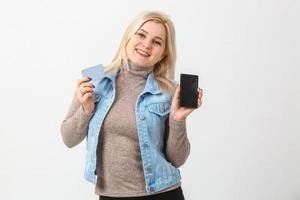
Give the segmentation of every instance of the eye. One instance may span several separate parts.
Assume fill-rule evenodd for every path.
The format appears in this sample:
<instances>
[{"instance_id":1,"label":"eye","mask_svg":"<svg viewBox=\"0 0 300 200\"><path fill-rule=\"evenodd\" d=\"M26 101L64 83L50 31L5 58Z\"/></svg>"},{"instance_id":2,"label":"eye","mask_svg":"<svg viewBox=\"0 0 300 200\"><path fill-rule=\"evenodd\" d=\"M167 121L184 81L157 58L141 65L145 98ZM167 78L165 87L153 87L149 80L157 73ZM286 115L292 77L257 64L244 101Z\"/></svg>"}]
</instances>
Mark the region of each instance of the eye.
<instances>
[{"instance_id":1,"label":"eye","mask_svg":"<svg viewBox=\"0 0 300 200\"><path fill-rule=\"evenodd\" d=\"M139 32L135 34L142 38L145 38L146 37L144 33Z\"/></svg>"},{"instance_id":2,"label":"eye","mask_svg":"<svg viewBox=\"0 0 300 200\"><path fill-rule=\"evenodd\" d=\"M161 43L158 41L154 41L154 44L161 46Z\"/></svg>"}]
</instances>

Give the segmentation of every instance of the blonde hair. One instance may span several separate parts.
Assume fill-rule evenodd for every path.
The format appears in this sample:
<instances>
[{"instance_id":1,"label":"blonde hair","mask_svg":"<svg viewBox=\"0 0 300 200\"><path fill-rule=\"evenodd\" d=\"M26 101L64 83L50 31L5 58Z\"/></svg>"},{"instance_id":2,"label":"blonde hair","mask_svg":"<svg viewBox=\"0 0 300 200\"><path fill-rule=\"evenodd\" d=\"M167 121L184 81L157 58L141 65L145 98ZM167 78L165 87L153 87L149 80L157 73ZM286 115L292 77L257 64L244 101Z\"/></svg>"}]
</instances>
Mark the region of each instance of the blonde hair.
<instances>
[{"instance_id":1,"label":"blonde hair","mask_svg":"<svg viewBox=\"0 0 300 200\"><path fill-rule=\"evenodd\" d=\"M156 79L161 90L171 93L174 89L174 82L175 66L176 56L175 35L175 31L173 23L167 15L161 12L157 11L144 11L137 15L130 25L126 29L121 42L114 58L111 63L105 66L105 73L116 73L120 69L124 68L128 69L128 58L126 52L126 47L130 39L143 24L149 21L153 21L161 24L165 27L166 33L166 44L162 59L157 63L155 65L153 69L154 78Z\"/></svg>"}]
</instances>

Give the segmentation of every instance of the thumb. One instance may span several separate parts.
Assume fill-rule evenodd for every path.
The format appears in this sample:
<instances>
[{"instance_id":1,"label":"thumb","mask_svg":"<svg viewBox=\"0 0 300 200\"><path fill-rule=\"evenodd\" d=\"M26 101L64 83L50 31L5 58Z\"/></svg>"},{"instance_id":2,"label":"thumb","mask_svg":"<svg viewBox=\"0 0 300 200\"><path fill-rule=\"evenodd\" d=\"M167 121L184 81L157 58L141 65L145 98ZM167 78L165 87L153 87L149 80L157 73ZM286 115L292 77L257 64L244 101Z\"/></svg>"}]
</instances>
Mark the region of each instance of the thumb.
<instances>
[{"instance_id":1,"label":"thumb","mask_svg":"<svg viewBox=\"0 0 300 200\"><path fill-rule=\"evenodd\" d=\"M174 107L179 108L180 106L179 107L180 95L180 88L179 84L176 88L172 102L172 107Z\"/></svg>"}]
</instances>

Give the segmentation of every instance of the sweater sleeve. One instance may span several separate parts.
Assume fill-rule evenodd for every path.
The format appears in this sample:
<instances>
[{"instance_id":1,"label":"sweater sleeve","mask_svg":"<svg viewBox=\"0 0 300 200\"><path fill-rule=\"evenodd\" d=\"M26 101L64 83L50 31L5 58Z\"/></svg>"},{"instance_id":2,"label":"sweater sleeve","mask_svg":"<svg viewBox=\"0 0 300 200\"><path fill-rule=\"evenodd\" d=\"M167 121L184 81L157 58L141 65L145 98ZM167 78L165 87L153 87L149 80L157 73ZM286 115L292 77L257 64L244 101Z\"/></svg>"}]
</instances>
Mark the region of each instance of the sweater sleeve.
<instances>
[{"instance_id":1,"label":"sweater sleeve","mask_svg":"<svg viewBox=\"0 0 300 200\"><path fill-rule=\"evenodd\" d=\"M166 156L169 162L171 162L174 166L178 168L178 167L182 166L188 157L190 152L190 144L187 136L186 127L186 121L178 121L174 119L173 119L171 115L168 115L170 116L166 119L165 128L165 150Z\"/></svg>"},{"instance_id":2,"label":"sweater sleeve","mask_svg":"<svg viewBox=\"0 0 300 200\"><path fill-rule=\"evenodd\" d=\"M74 96L66 116L65 117L61 124L60 129L63 140L66 146L70 148L75 146L81 142L85 137L87 135L88 127L89 122L94 113L86 114L81 104L78 100L75 92Z\"/></svg>"}]
</instances>

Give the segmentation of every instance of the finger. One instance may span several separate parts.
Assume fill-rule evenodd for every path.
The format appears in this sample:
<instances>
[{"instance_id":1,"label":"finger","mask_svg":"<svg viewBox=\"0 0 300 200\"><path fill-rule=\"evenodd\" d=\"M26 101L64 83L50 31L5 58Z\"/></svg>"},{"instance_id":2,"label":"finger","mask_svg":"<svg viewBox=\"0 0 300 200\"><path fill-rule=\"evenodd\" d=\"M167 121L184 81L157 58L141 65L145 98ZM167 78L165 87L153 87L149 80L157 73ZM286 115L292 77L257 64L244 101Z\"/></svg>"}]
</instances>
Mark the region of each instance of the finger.
<instances>
[{"instance_id":1,"label":"finger","mask_svg":"<svg viewBox=\"0 0 300 200\"><path fill-rule=\"evenodd\" d=\"M87 92L93 92L93 88L89 87L83 87L79 89L81 92L83 94Z\"/></svg>"},{"instance_id":2,"label":"finger","mask_svg":"<svg viewBox=\"0 0 300 200\"><path fill-rule=\"evenodd\" d=\"M186 117L195 110L198 108L183 107L180 107L180 111L181 110L183 115Z\"/></svg>"},{"instance_id":3,"label":"finger","mask_svg":"<svg viewBox=\"0 0 300 200\"><path fill-rule=\"evenodd\" d=\"M198 109L202 104L202 100L198 99Z\"/></svg>"},{"instance_id":4,"label":"finger","mask_svg":"<svg viewBox=\"0 0 300 200\"><path fill-rule=\"evenodd\" d=\"M179 100L180 96L180 88L179 84L176 88L173 99L173 102L174 100L176 104Z\"/></svg>"},{"instance_id":5,"label":"finger","mask_svg":"<svg viewBox=\"0 0 300 200\"><path fill-rule=\"evenodd\" d=\"M200 98L201 99L203 95L203 89L199 88L198 89L198 98Z\"/></svg>"},{"instance_id":6,"label":"finger","mask_svg":"<svg viewBox=\"0 0 300 200\"><path fill-rule=\"evenodd\" d=\"M84 87L80 86L79 86L78 90L80 91L82 95L87 92L93 92L93 87L87 86L82 86Z\"/></svg>"},{"instance_id":7,"label":"finger","mask_svg":"<svg viewBox=\"0 0 300 200\"><path fill-rule=\"evenodd\" d=\"M79 87L79 85L85 82L87 82L91 80L91 78L87 77L83 77L77 80L77 87Z\"/></svg>"},{"instance_id":8,"label":"finger","mask_svg":"<svg viewBox=\"0 0 300 200\"><path fill-rule=\"evenodd\" d=\"M78 89L81 90L84 88L88 88L92 89L96 87L92 84L90 83L81 83L83 84L79 85Z\"/></svg>"},{"instance_id":9,"label":"finger","mask_svg":"<svg viewBox=\"0 0 300 200\"><path fill-rule=\"evenodd\" d=\"M84 87L96 88L95 87L95 85L91 83L87 82L83 82L85 83L81 83L79 87L83 88Z\"/></svg>"},{"instance_id":10,"label":"finger","mask_svg":"<svg viewBox=\"0 0 300 200\"><path fill-rule=\"evenodd\" d=\"M202 88L198 88L198 93L204 94L203 93L203 89Z\"/></svg>"},{"instance_id":11,"label":"finger","mask_svg":"<svg viewBox=\"0 0 300 200\"><path fill-rule=\"evenodd\" d=\"M174 96L175 99L179 99L180 93L180 85L177 85Z\"/></svg>"},{"instance_id":12,"label":"finger","mask_svg":"<svg viewBox=\"0 0 300 200\"><path fill-rule=\"evenodd\" d=\"M83 102L84 101L85 101L90 98L93 97L94 94L90 92L86 92L86 93L82 95Z\"/></svg>"},{"instance_id":13,"label":"finger","mask_svg":"<svg viewBox=\"0 0 300 200\"><path fill-rule=\"evenodd\" d=\"M176 110L180 107L179 104L179 94L180 88L178 85L175 90L175 91L172 101L171 108L174 112Z\"/></svg>"}]
</instances>

